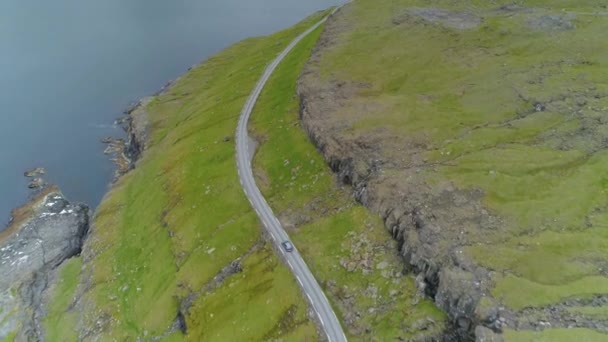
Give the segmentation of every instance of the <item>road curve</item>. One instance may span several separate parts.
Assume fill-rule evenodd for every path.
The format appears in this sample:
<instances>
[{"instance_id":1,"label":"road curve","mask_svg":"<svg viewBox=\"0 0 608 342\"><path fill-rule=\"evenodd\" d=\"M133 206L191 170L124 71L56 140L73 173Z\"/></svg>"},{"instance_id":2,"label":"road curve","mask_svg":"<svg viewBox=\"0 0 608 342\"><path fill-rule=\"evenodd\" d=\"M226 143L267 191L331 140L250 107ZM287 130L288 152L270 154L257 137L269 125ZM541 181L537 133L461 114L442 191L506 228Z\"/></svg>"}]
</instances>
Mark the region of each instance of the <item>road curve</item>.
<instances>
[{"instance_id":1,"label":"road curve","mask_svg":"<svg viewBox=\"0 0 608 342\"><path fill-rule=\"evenodd\" d=\"M273 242L281 253L287 264L296 278L302 290L306 296L330 342L345 342L346 338L342 328L327 298L296 248L290 253L286 253L280 243L290 239L285 231L262 195L255 182L251 166L251 157L248 145L248 133L247 126L251 113L262 90L275 69L291 50L305 37L316 29L326 21L327 16L293 40L266 69L242 109L236 133L237 165L240 181L245 193L266 229ZM336 12L336 8L330 15Z\"/></svg>"}]
</instances>

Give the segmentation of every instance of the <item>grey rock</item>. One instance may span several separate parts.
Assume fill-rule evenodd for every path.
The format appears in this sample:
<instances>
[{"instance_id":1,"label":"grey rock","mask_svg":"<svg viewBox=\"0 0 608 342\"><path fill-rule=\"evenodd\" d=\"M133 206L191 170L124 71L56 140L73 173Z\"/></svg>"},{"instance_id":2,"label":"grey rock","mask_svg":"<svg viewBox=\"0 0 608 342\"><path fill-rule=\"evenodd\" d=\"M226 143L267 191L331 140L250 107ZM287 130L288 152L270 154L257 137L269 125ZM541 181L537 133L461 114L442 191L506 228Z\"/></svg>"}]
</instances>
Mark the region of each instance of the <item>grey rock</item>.
<instances>
[{"instance_id":1,"label":"grey rock","mask_svg":"<svg viewBox=\"0 0 608 342\"><path fill-rule=\"evenodd\" d=\"M43 187L47 184L46 183L42 178L35 178L28 184L28 188L33 189L38 189Z\"/></svg>"},{"instance_id":2,"label":"grey rock","mask_svg":"<svg viewBox=\"0 0 608 342\"><path fill-rule=\"evenodd\" d=\"M79 253L83 239L86 234L88 225L88 207L82 204L72 205L58 191L47 194L39 207L35 209L35 216L21 227L14 235L10 237L0 245L0 274L4 275L0 279L0 289L6 288L9 284L29 276L44 266L55 267L66 259Z\"/></svg>"},{"instance_id":3,"label":"grey rock","mask_svg":"<svg viewBox=\"0 0 608 342\"><path fill-rule=\"evenodd\" d=\"M2 340L7 336L16 330L18 326L18 317L16 314L15 310L11 310L11 308L17 308L18 304L17 299L8 289L4 291L0 291L0 308L3 310L0 310L0 340Z\"/></svg>"},{"instance_id":4,"label":"grey rock","mask_svg":"<svg viewBox=\"0 0 608 342\"><path fill-rule=\"evenodd\" d=\"M12 227L14 233L0 242L0 299L3 313L12 312L13 316L7 321L0 319L0 340L18 325L20 329L18 337L27 340L41 340L40 329L40 321L42 316L41 303L43 292L47 289L49 274L65 260L79 254L89 226L89 208L82 204L70 204L59 191L52 191L38 197L28 204L31 208L32 216L24 219L19 227Z\"/></svg>"},{"instance_id":5,"label":"grey rock","mask_svg":"<svg viewBox=\"0 0 608 342\"><path fill-rule=\"evenodd\" d=\"M483 326L477 326L475 329L476 342L503 342L504 340L503 336L500 334L498 334L491 330Z\"/></svg>"},{"instance_id":6,"label":"grey rock","mask_svg":"<svg viewBox=\"0 0 608 342\"><path fill-rule=\"evenodd\" d=\"M482 20L481 18L472 13L463 11L454 11L438 8L413 8L409 10L410 14L417 16L429 22L438 23L444 26L452 29L463 30L472 29L477 27L481 24Z\"/></svg>"},{"instance_id":7,"label":"grey rock","mask_svg":"<svg viewBox=\"0 0 608 342\"><path fill-rule=\"evenodd\" d=\"M385 261L383 261L381 262L376 265L376 269L381 270L383 270L387 268L388 266L389 268L389 263Z\"/></svg>"},{"instance_id":8,"label":"grey rock","mask_svg":"<svg viewBox=\"0 0 608 342\"><path fill-rule=\"evenodd\" d=\"M475 326L479 323L479 318L475 314L479 302L483 294L483 290L479 288L480 281L475 274L459 268L451 267L444 267L438 273L438 284L435 297L435 301L437 305L448 313L460 336L466 336L467 331L472 331Z\"/></svg>"},{"instance_id":9,"label":"grey rock","mask_svg":"<svg viewBox=\"0 0 608 342\"><path fill-rule=\"evenodd\" d=\"M575 26L572 21L576 18L574 15L569 14L567 15L544 15L540 17L536 18L530 18L528 21L528 25L533 29L540 31L550 32L553 31L560 31L571 30L575 28Z\"/></svg>"},{"instance_id":10,"label":"grey rock","mask_svg":"<svg viewBox=\"0 0 608 342\"><path fill-rule=\"evenodd\" d=\"M25 172L24 175L25 177L32 178L40 176L46 174L46 170L44 168L40 167L33 169Z\"/></svg>"}]
</instances>

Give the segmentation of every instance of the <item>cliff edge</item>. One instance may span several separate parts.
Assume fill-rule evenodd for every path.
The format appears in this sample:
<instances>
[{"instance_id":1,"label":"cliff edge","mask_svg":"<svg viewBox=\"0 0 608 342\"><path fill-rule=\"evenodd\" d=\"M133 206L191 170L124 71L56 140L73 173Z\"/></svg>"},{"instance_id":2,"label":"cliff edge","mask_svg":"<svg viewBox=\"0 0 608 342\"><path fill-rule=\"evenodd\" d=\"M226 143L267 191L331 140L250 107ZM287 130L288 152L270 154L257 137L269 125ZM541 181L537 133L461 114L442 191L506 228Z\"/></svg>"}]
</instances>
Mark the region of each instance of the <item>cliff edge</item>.
<instances>
[{"instance_id":1,"label":"cliff edge","mask_svg":"<svg viewBox=\"0 0 608 342\"><path fill-rule=\"evenodd\" d=\"M356 1L346 6L330 20L299 82L301 124L341 181L353 187L356 199L382 216L387 230L398 242L403 261L417 278L418 288L449 314L457 339L500 340L504 338L572 338L605 339L608 332L605 304L608 293L606 238L606 202L602 168L607 165L606 144L608 97L604 68L608 52L599 37L608 20L605 7L590 1L562 1L558 7L548 0L520 7L504 1L490 3L437 1L429 8L416 1Z\"/></svg>"}]
</instances>

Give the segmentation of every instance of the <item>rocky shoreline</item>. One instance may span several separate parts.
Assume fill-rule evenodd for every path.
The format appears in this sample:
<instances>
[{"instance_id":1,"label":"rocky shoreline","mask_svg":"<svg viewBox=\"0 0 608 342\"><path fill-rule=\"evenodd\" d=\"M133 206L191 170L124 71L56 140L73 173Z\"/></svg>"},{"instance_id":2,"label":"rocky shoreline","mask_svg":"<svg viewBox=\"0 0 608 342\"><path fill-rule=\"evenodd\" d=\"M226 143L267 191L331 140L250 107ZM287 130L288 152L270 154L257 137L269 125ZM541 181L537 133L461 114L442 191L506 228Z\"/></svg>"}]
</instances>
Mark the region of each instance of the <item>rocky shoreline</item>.
<instances>
[{"instance_id":1,"label":"rocky shoreline","mask_svg":"<svg viewBox=\"0 0 608 342\"><path fill-rule=\"evenodd\" d=\"M0 238L0 301L2 310L0 310L0 339L13 335L19 340L43 340L41 319L44 315L42 302L49 284L48 280L62 262L80 253L89 228L90 210L85 204L71 204L55 186L42 189L28 204L14 210L12 222Z\"/></svg>"},{"instance_id":2,"label":"rocky shoreline","mask_svg":"<svg viewBox=\"0 0 608 342\"><path fill-rule=\"evenodd\" d=\"M57 187L46 183L42 177L47 172L42 168L36 168L23 174L32 180L28 187L34 191L32 198L28 203L12 211L9 223L5 230L0 232L0 279L0 340L7 338L26 341L45 341L44 330L41 323L46 314L45 305L49 299L49 291L57 280L57 273L63 262L79 254L87 248L85 243L90 232L93 213L87 205L82 203L70 203ZM153 97L147 97L135 103L124 111L125 117L119 120L127 135L127 139L106 138L101 142L108 145L104 152L116 163L116 168L114 182L134 168L137 161L146 147L148 128L147 114L144 109ZM170 83L159 92L166 90Z\"/></svg>"},{"instance_id":3,"label":"rocky shoreline","mask_svg":"<svg viewBox=\"0 0 608 342\"><path fill-rule=\"evenodd\" d=\"M125 116L116 122L122 126L127 136L127 139L116 138L110 137L104 138L101 142L107 145L104 154L109 155L112 161L115 163L116 167L114 178L114 182L126 173L133 169L142 152L145 150L148 137L148 117L145 111L145 107L150 103L153 97L146 97L132 104L124 111Z\"/></svg>"}]
</instances>

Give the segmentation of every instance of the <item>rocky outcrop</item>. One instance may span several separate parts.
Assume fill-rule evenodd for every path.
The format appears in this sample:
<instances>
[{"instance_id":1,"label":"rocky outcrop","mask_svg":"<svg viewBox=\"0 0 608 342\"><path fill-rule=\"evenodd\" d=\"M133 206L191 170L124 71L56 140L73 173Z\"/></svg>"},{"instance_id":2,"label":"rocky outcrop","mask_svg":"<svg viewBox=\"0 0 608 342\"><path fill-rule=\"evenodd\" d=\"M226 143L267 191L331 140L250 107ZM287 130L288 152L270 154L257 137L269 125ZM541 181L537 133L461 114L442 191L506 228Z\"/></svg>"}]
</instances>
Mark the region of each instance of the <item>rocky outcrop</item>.
<instances>
[{"instance_id":1,"label":"rocky outcrop","mask_svg":"<svg viewBox=\"0 0 608 342\"><path fill-rule=\"evenodd\" d=\"M24 172L24 176L30 178L38 177L43 175L46 174L46 170L44 168L38 167Z\"/></svg>"},{"instance_id":2,"label":"rocky outcrop","mask_svg":"<svg viewBox=\"0 0 608 342\"><path fill-rule=\"evenodd\" d=\"M125 154L133 163L140 157L141 153L145 150L148 139L149 124L148 119L148 115L145 110L146 106L150 103L153 97L146 97L139 101L136 106L130 108L125 112L128 116L128 123L126 130L128 137L126 144Z\"/></svg>"},{"instance_id":3,"label":"rocky outcrop","mask_svg":"<svg viewBox=\"0 0 608 342\"><path fill-rule=\"evenodd\" d=\"M41 328L41 319L44 315L41 303L45 291L48 287L48 279L57 267L65 260L79 254L88 231L89 223L89 208L83 204L72 204L55 188L48 188L37 195L30 203L14 211L12 223L0 238L0 308L0 339L16 333L19 340L44 341Z\"/></svg>"},{"instance_id":4,"label":"rocky outcrop","mask_svg":"<svg viewBox=\"0 0 608 342\"><path fill-rule=\"evenodd\" d=\"M127 139L109 137L103 138L101 142L107 145L104 154L109 155L116 166L114 181L134 168L137 161L145 149L148 136L149 125L148 122L148 116L145 110L147 104L151 101L152 97L147 97L129 106L124 112L126 116L117 121L123 128L127 136Z\"/></svg>"},{"instance_id":5,"label":"rocky outcrop","mask_svg":"<svg viewBox=\"0 0 608 342\"><path fill-rule=\"evenodd\" d=\"M38 189L43 188L46 184L46 183L42 177L42 176L46 174L46 170L43 168L39 167L25 172L24 176L31 179L28 185L29 190L30 189Z\"/></svg>"}]
</instances>

